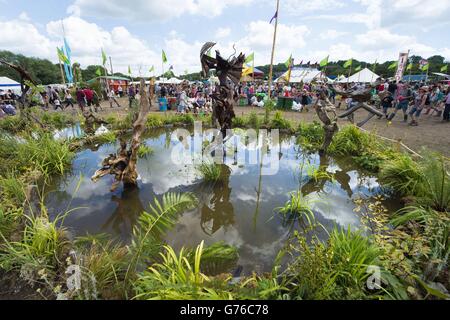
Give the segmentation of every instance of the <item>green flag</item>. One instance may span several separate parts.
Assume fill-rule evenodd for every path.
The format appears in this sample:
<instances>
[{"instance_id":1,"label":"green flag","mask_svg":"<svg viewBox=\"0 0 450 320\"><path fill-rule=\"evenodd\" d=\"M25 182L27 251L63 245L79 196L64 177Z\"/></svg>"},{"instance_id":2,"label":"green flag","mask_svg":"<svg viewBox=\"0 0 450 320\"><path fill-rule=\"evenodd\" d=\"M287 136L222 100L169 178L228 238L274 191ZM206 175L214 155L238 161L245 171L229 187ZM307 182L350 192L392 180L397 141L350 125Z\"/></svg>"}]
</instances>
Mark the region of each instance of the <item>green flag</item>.
<instances>
[{"instance_id":1,"label":"green flag","mask_svg":"<svg viewBox=\"0 0 450 320\"><path fill-rule=\"evenodd\" d=\"M441 69L441 72L447 72L448 70L448 65L444 65L446 66L441 67L440 71Z\"/></svg>"},{"instance_id":2,"label":"green flag","mask_svg":"<svg viewBox=\"0 0 450 320\"><path fill-rule=\"evenodd\" d=\"M388 68L388 70L394 69L397 68L398 64L398 61L396 61L392 63Z\"/></svg>"},{"instance_id":3,"label":"green flag","mask_svg":"<svg viewBox=\"0 0 450 320\"><path fill-rule=\"evenodd\" d=\"M59 60L65 64L70 65L70 62L66 55L64 53L62 49L61 51L61 49L57 47L57 53Z\"/></svg>"},{"instance_id":4,"label":"green flag","mask_svg":"<svg viewBox=\"0 0 450 320\"><path fill-rule=\"evenodd\" d=\"M288 68L290 68L292 59L292 53L286 62L285 61L285 66Z\"/></svg>"},{"instance_id":5,"label":"green flag","mask_svg":"<svg viewBox=\"0 0 450 320\"><path fill-rule=\"evenodd\" d=\"M352 58L350 59L345 63L343 67L346 68L351 67L353 63L353 59Z\"/></svg>"},{"instance_id":6,"label":"green flag","mask_svg":"<svg viewBox=\"0 0 450 320\"><path fill-rule=\"evenodd\" d=\"M362 68L360 64L355 70L356 71L360 71Z\"/></svg>"},{"instance_id":7,"label":"green flag","mask_svg":"<svg viewBox=\"0 0 450 320\"><path fill-rule=\"evenodd\" d=\"M251 54L246 58L245 63L247 63L247 64L253 61L254 61L254 53Z\"/></svg>"},{"instance_id":8,"label":"green flag","mask_svg":"<svg viewBox=\"0 0 450 320\"><path fill-rule=\"evenodd\" d=\"M131 75L132 74L130 64L128 67L128 74Z\"/></svg>"},{"instance_id":9,"label":"green flag","mask_svg":"<svg viewBox=\"0 0 450 320\"><path fill-rule=\"evenodd\" d=\"M413 67L413 63L409 63L406 69L407 71L411 71Z\"/></svg>"},{"instance_id":10,"label":"green flag","mask_svg":"<svg viewBox=\"0 0 450 320\"><path fill-rule=\"evenodd\" d=\"M327 57L323 59L320 63L320 67L323 67L328 65L328 61L329 57L328 55Z\"/></svg>"},{"instance_id":11,"label":"green flag","mask_svg":"<svg viewBox=\"0 0 450 320\"><path fill-rule=\"evenodd\" d=\"M154 67L153 64L149 71L150 73L154 71Z\"/></svg>"},{"instance_id":12,"label":"green flag","mask_svg":"<svg viewBox=\"0 0 450 320\"><path fill-rule=\"evenodd\" d=\"M373 72L375 72L376 66L377 64L377 60L376 60L373 66L372 71Z\"/></svg>"},{"instance_id":13,"label":"green flag","mask_svg":"<svg viewBox=\"0 0 450 320\"><path fill-rule=\"evenodd\" d=\"M423 71L428 71L429 69L429 63L425 64L421 69Z\"/></svg>"},{"instance_id":14,"label":"green flag","mask_svg":"<svg viewBox=\"0 0 450 320\"><path fill-rule=\"evenodd\" d=\"M165 54L164 50L162 50L162 62L165 63L168 61L167 59L166 52Z\"/></svg>"},{"instance_id":15,"label":"green flag","mask_svg":"<svg viewBox=\"0 0 450 320\"><path fill-rule=\"evenodd\" d=\"M101 75L102 77L102 72L99 66L96 71L96 75L100 77Z\"/></svg>"},{"instance_id":16,"label":"green flag","mask_svg":"<svg viewBox=\"0 0 450 320\"><path fill-rule=\"evenodd\" d=\"M107 57L103 49L102 47L102 63L104 67L107 61Z\"/></svg>"}]
</instances>

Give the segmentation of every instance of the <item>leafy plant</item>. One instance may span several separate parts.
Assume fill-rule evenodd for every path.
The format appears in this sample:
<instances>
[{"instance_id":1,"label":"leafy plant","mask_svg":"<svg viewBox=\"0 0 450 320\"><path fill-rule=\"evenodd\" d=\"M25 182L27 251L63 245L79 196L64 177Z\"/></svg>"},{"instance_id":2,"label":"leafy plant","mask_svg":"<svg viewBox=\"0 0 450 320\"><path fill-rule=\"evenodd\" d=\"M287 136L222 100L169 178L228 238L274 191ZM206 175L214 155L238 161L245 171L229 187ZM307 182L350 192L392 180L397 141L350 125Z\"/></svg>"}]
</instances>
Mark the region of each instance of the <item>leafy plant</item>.
<instances>
[{"instance_id":1,"label":"leafy plant","mask_svg":"<svg viewBox=\"0 0 450 320\"><path fill-rule=\"evenodd\" d=\"M144 144L141 144L138 149L137 153L139 158L145 158L153 153L154 151L151 147Z\"/></svg>"},{"instance_id":2,"label":"leafy plant","mask_svg":"<svg viewBox=\"0 0 450 320\"><path fill-rule=\"evenodd\" d=\"M271 121L271 128L276 129L291 129L292 126L291 125L290 121L284 118L283 113L280 111L276 111L274 116L272 120Z\"/></svg>"},{"instance_id":3,"label":"leafy plant","mask_svg":"<svg viewBox=\"0 0 450 320\"><path fill-rule=\"evenodd\" d=\"M205 181L210 182L215 182L219 180L221 175L221 166L213 162L203 161L202 163L196 166L196 169L198 173L202 176Z\"/></svg>"},{"instance_id":4,"label":"leafy plant","mask_svg":"<svg viewBox=\"0 0 450 320\"><path fill-rule=\"evenodd\" d=\"M309 226L313 225L315 221L315 217L314 213L311 208L314 201L313 201L309 195L304 196L301 191L298 191L290 193L290 200L287 201L283 207L274 208L276 212L283 216L284 219L288 221L295 219L303 222L306 221Z\"/></svg>"}]
</instances>

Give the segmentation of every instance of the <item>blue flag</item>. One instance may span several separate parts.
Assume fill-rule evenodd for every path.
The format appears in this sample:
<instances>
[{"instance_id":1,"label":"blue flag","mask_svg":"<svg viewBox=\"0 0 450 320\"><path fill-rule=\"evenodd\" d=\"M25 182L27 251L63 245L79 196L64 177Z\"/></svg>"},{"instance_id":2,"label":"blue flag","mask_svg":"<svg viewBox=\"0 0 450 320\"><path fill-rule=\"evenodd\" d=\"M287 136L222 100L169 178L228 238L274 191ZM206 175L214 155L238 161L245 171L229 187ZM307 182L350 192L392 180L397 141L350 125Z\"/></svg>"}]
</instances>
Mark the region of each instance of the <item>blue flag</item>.
<instances>
[{"instance_id":1,"label":"blue flag","mask_svg":"<svg viewBox=\"0 0 450 320\"><path fill-rule=\"evenodd\" d=\"M278 15L278 11L276 11L274 15L270 21L270 25L274 19L277 19Z\"/></svg>"}]
</instances>

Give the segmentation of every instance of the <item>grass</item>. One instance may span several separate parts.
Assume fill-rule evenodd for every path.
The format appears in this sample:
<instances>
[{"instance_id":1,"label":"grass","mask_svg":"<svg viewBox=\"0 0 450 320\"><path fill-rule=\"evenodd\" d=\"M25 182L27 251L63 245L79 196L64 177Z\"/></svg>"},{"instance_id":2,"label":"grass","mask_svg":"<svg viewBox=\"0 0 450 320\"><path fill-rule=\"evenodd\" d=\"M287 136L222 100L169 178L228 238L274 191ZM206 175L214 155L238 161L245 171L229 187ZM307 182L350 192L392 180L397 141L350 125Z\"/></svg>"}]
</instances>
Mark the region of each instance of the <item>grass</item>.
<instances>
[{"instance_id":1,"label":"grass","mask_svg":"<svg viewBox=\"0 0 450 320\"><path fill-rule=\"evenodd\" d=\"M270 123L272 129L273 128L282 129L286 130L290 130L292 127L292 125L290 121L284 118L283 113L280 111L276 111Z\"/></svg>"},{"instance_id":2,"label":"grass","mask_svg":"<svg viewBox=\"0 0 450 320\"><path fill-rule=\"evenodd\" d=\"M369 135L363 132L353 125L348 125L341 130L335 135L331 144L329 148L329 153L336 155L345 155L360 156L364 150L373 147L374 139Z\"/></svg>"},{"instance_id":3,"label":"grass","mask_svg":"<svg viewBox=\"0 0 450 320\"><path fill-rule=\"evenodd\" d=\"M145 158L153 153L154 151L151 147L144 144L141 144L139 147L137 152L138 158Z\"/></svg>"},{"instance_id":4,"label":"grass","mask_svg":"<svg viewBox=\"0 0 450 320\"><path fill-rule=\"evenodd\" d=\"M207 182L215 182L219 180L221 176L221 166L213 162L203 161L202 163L197 166L196 167L197 173Z\"/></svg>"},{"instance_id":5,"label":"grass","mask_svg":"<svg viewBox=\"0 0 450 320\"><path fill-rule=\"evenodd\" d=\"M62 175L70 166L74 155L69 149L68 143L55 141L50 133L36 132L32 135L28 135L22 140L4 135L0 137L0 158L4 161L0 166L6 171L14 169L21 173L32 170L38 170L47 178L53 175Z\"/></svg>"},{"instance_id":6,"label":"grass","mask_svg":"<svg viewBox=\"0 0 450 320\"><path fill-rule=\"evenodd\" d=\"M136 294L135 299L155 300L208 300L225 299L229 300L233 298L232 294L227 289L228 278L213 281L213 279L202 273L200 268L204 246L203 240L195 250L192 263L190 262L186 253L186 249L182 248L178 254L169 246L164 246L164 252L160 253L161 263L156 263L149 267L147 271L143 272L139 277L134 286Z\"/></svg>"},{"instance_id":7,"label":"grass","mask_svg":"<svg viewBox=\"0 0 450 320\"><path fill-rule=\"evenodd\" d=\"M109 131L105 133L94 137L95 142L102 144L111 144L116 142L117 141L117 137L115 133L113 131Z\"/></svg>"},{"instance_id":8,"label":"grass","mask_svg":"<svg viewBox=\"0 0 450 320\"><path fill-rule=\"evenodd\" d=\"M286 220L298 220L303 222L307 222L307 225L312 226L315 222L315 216L312 210L312 206L314 202L309 195L304 195L299 191L290 193L290 200L287 201L284 206L273 209L279 214Z\"/></svg>"},{"instance_id":9,"label":"grass","mask_svg":"<svg viewBox=\"0 0 450 320\"><path fill-rule=\"evenodd\" d=\"M319 149L323 142L324 133L324 129L318 122L314 122L310 124L308 123L300 122L300 123L297 129L297 144L301 145L303 149L314 151Z\"/></svg>"}]
</instances>

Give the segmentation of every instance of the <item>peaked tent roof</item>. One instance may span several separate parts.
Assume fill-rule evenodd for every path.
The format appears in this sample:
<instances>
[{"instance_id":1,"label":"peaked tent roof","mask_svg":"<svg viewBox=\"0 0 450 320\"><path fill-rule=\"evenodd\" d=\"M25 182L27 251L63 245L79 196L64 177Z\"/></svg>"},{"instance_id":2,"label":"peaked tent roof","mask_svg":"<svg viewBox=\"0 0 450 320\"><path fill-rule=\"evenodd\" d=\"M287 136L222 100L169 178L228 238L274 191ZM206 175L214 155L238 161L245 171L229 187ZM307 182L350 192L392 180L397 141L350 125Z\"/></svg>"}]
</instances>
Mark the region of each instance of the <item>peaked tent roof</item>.
<instances>
[{"instance_id":1,"label":"peaked tent roof","mask_svg":"<svg viewBox=\"0 0 450 320\"><path fill-rule=\"evenodd\" d=\"M364 69L354 74L348 78L341 79L337 82L357 82L368 83L375 82L380 76L376 74L369 69L368 68L364 68Z\"/></svg>"},{"instance_id":2,"label":"peaked tent roof","mask_svg":"<svg viewBox=\"0 0 450 320\"><path fill-rule=\"evenodd\" d=\"M4 91L13 90L11 91L17 92L15 93L21 92L21 84L7 77L0 76L0 89Z\"/></svg>"},{"instance_id":3,"label":"peaked tent roof","mask_svg":"<svg viewBox=\"0 0 450 320\"><path fill-rule=\"evenodd\" d=\"M313 68L296 67L292 69L291 74L290 83L301 83L299 82L309 83L315 80L318 81L323 80L321 81L326 81L328 82L329 80L323 72L317 69ZM287 71L277 79L276 78L276 82L286 82L285 78L287 75Z\"/></svg>"}]
</instances>

